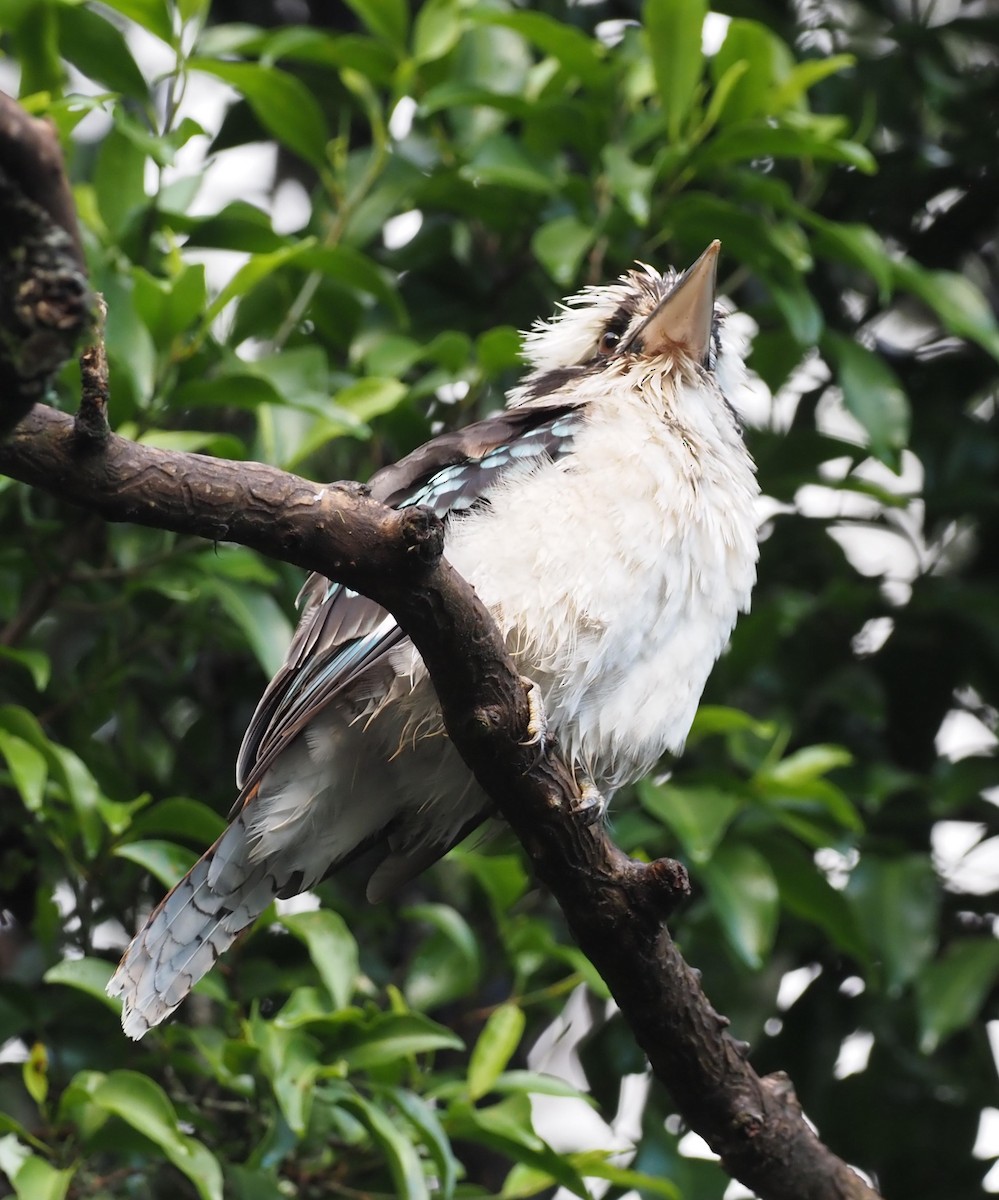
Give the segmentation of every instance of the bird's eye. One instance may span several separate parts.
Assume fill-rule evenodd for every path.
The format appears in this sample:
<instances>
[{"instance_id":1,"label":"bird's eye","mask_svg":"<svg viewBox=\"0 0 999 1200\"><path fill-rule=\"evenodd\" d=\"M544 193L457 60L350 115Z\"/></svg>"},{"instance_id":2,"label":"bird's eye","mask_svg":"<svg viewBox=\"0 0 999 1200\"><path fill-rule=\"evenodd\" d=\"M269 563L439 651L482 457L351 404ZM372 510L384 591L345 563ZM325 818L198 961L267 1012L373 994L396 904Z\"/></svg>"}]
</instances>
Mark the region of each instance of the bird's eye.
<instances>
[{"instance_id":1,"label":"bird's eye","mask_svg":"<svg viewBox=\"0 0 999 1200\"><path fill-rule=\"evenodd\" d=\"M607 331L602 335L598 348L598 352L602 355L607 356L611 354L618 345L620 341L620 335L611 331Z\"/></svg>"}]
</instances>

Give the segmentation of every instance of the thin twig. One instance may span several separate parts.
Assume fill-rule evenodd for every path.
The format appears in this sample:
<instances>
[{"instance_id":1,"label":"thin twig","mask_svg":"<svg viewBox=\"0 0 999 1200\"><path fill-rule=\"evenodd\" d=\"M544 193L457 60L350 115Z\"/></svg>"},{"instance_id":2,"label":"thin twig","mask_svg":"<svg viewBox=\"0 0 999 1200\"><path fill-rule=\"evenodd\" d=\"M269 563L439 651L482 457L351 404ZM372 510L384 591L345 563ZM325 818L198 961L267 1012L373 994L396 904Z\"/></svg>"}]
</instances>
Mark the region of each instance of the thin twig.
<instances>
[{"instance_id":1,"label":"thin twig","mask_svg":"<svg viewBox=\"0 0 999 1200\"><path fill-rule=\"evenodd\" d=\"M109 396L108 375L109 371L104 336L107 308L103 295L96 294L96 317L93 340L80 357L81 387L81 400L76 417L75 432L79 442L90 448L98 448L104 444L110 432L107 413Z\"/></svg>"}]
</instances>

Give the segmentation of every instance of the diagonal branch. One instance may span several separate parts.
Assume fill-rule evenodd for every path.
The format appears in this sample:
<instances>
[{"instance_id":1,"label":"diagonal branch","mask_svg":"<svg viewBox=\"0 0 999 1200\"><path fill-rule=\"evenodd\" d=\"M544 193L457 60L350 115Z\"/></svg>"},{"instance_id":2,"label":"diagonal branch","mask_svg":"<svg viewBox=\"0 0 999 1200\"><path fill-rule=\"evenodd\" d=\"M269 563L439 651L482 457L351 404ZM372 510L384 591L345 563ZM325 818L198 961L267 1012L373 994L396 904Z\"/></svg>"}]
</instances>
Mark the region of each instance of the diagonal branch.
<instances>
[{"instance_id":1,"label":"diagonal branch","mask_svg":"<svg viewBox=\"0 0 999 1200\"><path fill-rule=\"evenodd\" d=\"M823 1145L803 1117L789 1081L782 1074L760 1078L746 1060L746 1048L732 1039L669 935L664 919L687 890L684 868L666 859L649 865L632 861L578 811L576 787L554 748L526 745L527 693L492 619L471 588L442 557L441 523L425 509L393 510L374 502L358 484L318 485L267 466L157 450L111 434L94 440L70 417L37 404L0 445L0 471L114 521L127 521L241 544L309 570L316 570L369 595L392 613L417 646L436 686L449 736L523 844L537 874L557 898L576 940L605 980L658 1078L667 1086L684 1118L719 1154L726 1169L766 1200L878 1200L873 1189ZM19 412L37 382L29 379L20 392L8 375L0 402Z\"/></svg>"}]
</instances>

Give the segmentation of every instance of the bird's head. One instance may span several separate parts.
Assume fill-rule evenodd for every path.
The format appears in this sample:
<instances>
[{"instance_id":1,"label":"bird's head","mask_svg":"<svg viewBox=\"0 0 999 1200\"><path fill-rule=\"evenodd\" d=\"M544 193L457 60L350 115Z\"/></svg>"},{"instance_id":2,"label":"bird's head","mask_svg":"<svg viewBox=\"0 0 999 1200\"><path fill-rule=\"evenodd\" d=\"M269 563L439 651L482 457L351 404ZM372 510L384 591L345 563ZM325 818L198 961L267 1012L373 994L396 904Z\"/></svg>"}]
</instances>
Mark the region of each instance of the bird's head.
<instances>
[{"instance_id":1,"label":"bird's head","mask_svg":"<svg viewBox=\"0 0 999 1200\"><path fill-rule=\"evenodd\" d=\"M724 312L714 301L720 242L714 240L689 269L682 273L669 268L662 273L642 263L610 285L587 288L563 302L552 321L539 321L525 337L524 354L530 370L511 398L514 403L532 402L567 391L597 375L646 377L651 368L678 380L703 381L726 375L730 358L741 373L741 357L723 335Z\"/></svg>"}]
</instances>

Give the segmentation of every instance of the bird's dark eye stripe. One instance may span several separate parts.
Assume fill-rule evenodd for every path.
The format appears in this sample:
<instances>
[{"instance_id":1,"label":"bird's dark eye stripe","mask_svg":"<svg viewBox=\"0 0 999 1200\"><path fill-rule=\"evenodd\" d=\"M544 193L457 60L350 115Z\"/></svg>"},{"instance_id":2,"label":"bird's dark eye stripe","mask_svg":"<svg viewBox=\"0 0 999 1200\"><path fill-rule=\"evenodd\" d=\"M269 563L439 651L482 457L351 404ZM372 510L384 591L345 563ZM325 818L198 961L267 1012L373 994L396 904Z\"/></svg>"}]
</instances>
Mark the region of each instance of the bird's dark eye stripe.
<instances>
[{"instance_id":1,"label":"bird's dark eye stripe","mask_svg":"<svg viewBox=\"0 0 999 1200\"><path fill-rule=\"evenodd\" d=\"M621 305L604 327L604 336L610 335L619 339L627 329L633 316L632 308L628 305Z\"/></svg>"}]
</instances>

